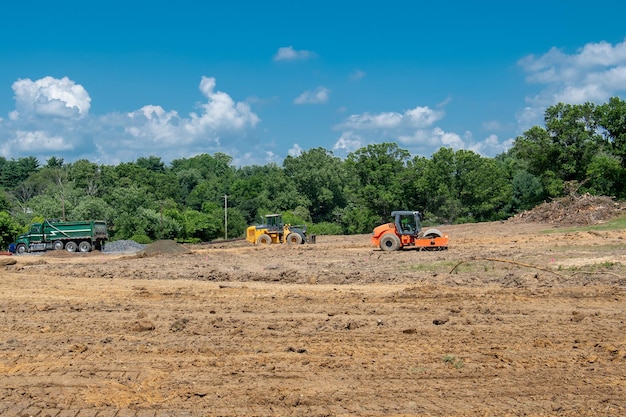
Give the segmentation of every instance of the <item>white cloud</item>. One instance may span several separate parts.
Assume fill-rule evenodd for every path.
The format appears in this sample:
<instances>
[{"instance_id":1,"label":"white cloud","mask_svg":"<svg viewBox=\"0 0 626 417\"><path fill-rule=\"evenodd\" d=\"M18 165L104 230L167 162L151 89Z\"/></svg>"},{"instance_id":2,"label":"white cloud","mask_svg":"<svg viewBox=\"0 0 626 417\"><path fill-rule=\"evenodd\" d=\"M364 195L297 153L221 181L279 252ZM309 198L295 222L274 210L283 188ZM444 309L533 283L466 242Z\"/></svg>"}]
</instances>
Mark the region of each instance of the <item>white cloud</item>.
<instances>
[{"instance_id":1,"label":"white cloud","mask_svg":"<svg viewBox=\"0 0 626 417\"><path fill-rule=\"evenodd\" d=\"M355 69L350 75L350 80L355 81L361 80L361 79L365 78L366 74L364 71L357 69Z\"/></svg>"},{"instance_id":2,"label":"white cloud","mask_svg":"<svg viewBox=\"0 0 626 417\"><path fill-rule=\"evenodd\" d=\"M297 157L301 155L303 151L303 150L296 142L288 151L288 155L292 156L293 157Z\"/></svg>"},{"instance_id":3,"label":"white cloud","mask_svg":"<svg viewBox=\"0 0 626 417\"><path fill-rule=\"evenodd\" d=\"M315 55L313 52L305 50L296 50L291 46L286 47L280 47L277 52L274 56L274 61L288 61L305 60L314 57Z\"/></svg>"},{"instance_id":4,"label":"white cloud","mask_svg":"<svg viewBox=\"0 0 626 417\"><path fill-rule=\"evenodd\" d=\"M501 129L502 127L500 123L500 122L493 120L492 121L488 121L483 123L483 128L487 130L496 131Z\"/></svg>"},{"instance_id":5,"label":"white cloud","mask_svg":"<svg viewBox=\"0 0 626 417\"><path fill-rule=\"evenodd\" d=\"M347 128L363 130L384 129L394 128L400 125L403 115L399 113L391 112L386 112L384 113L374 114L366 113L355 115L350 115L341 125L342 128Z\"/></svg>"},{"instance_id":6,"label":"white cloud","mask_svg":"<svg viewBox=\"0 0 626 417\"><path fill-rule=\"evenodd\" d=\"M340 128L366 130L390 129L409 128L421 128L428 127L437 121L443 118L445 112L433 110L428 107L423 107L419 106L408 110L403 113L393 112L386 112L375 114L365 113L357 115L351 115L339 126Z\"/></svg>"},{"instance_id":7,"label":"white cloud","mask_svg":"<svg viewBox=\"0 0 626 417\"><path fill-rule=\"evenodd\" d=\"M440 148L445 147L457 150L463 149L472 150L484 156L494 156L507 150L513 144L511 139L501 143L496 135L491 135L481 142L475 142L470 131L461 134L445 130L441 127L436 125L445 115L444 110L434 110L426 106L418 106L402 113L396 112L383 112L375 114L365 113L350 116L334 128L343 132L333 147L333 151L339 151L343 153L349 153L369 144L385 142L397 142L402 148L406 149L413 155L430 156ZM493 122L488 125L492 128L500 126Z\"/></svg>"},{"instance_id":8,"label":"white cloud","mask_svg":"<svg viewBox=\"0 0 626 417\"><path fill-rule=\"evenodd\" d=\"M21 79L13 83L12 87L15 95L16 105L16 110L10 118L16 119L20 117L37 116L47 116L63 118L84 117L89 113L91 99L88 93L80 84L76 84L66 77L59 79L48 76L33 82L29 79Z\"/></svg>"},{"instance_id":9,"label":"white cloud","mask_svg":"<svg viewBox=\"0 0 626 417\"><path fill-rule=\"evenodd\" d=\"M265 162L267 163L276 162L277 158L277 155L272 151L268 151L270 150L266 151L265 152Z\"/></svg>"},{"instance_id":10,"label":"white cloud","mask_svg":"<svg viewBox=\"0 0 626 417\"><path fill-rule=\"evenodd\" d=\"M260 120L256 114L251 111L250 107L247 103L241 102L235 103L229 95L223 92L215 92L214 90L216 83L215 78L202 77L200 88L209 101L201 106L205 112L200 116L192 114L192 121L199 120L200 125L213 129L218 129L239 130L247 126L255 127Z\"/></svg>"},{"instance_id":11,"label":"white cloud","mask_svg":"<svg viewBox=\"0 0 626 417\"><path fill-rule=\"evenodd\" d=\"M598 43L590 43L584 46L578 55L576 55L572 58L581 66L596 66L605 67L617 65L623 65L626 60L626 41L614 46L609 43L603 41Z\"/></svg>"},{"instance_id":12,"label":"white cloud","mask_svg":"<svg viewBox=\"0 0 626 417\"><path fill-rule=\"evenodd\" d=\"M312 91L306 91L299 95L294 101L295 104L322 104L327 102L329 98L330 90L322 86L321 86Z\"/></svg>"},{"instance_id":13,"label":"white cloud","mask_svg":"<svg viewBox=\"0 0 626 417\"><path fill-rule=\"evenodd\" d=\"M552 48L542 56L529 55L521 59L518 63L527 74L526 79L528 83L540 85L541 89L535 95L526 97L527 108L519 113L518 123L524 131L534 125L541 125L543 114L547 107L562 102L569 104L581 104L587 102L604 103L611 97L626 91L626 41L615 45L605 42L591 43L587 44L573 54L568 54L556 48Z\"/></svg>"},{"instance_id":14,"label":"white cloud","mask_svg":"<svg viewBox=\"0 0 626 417\"><path fill-rule=\"evenodd\" d=\"M96 116L88 114L91 99L85 88L66 78L60 79L46 77L36 81L20 80L14 83L16 110L9 113L10 118L0 120L0 152L3 157L35 156L41 161L53 156L62 157L68 161L84 158L106 164L132 160L142 156L157 155L168 161L201 153L224 152L237 159L246 138L253 134L260 119L245 102L237 102L224 92L217 91L215 78L202 77L199 88L206 100L199 105L199 111L182 118L176 111L169 111L158 105L149 104L129 113L112 113Z\"/></svg>"},{"instance_id":15,"label":"white cloud","mask_svg":"<svg viewBox=\"0 0 626 417\"><path fill-rule=\"evenodd\" d=\"M415 131L410 135L399 135L398 140L401 144L415 149L419 149L421 154L430 149L435 151L441 147L449 147L456 150L466 148L466 144L458 134L450 132L445 132L442 128L436 127L429 130L419 129Z\"/></svg>"},{"instance_id":16,"label":"white cloud","mask_svg":"<svg viewBox=\"0 0 626 417\"><path fill-rule=\"evenodd\" d=\"M442 146L449 146L459 149L465 146L460 136L453 133L445 132L440 128L433 125L445 116L444 110L434 110L427 106L418 106L403 112L394 112L366 113L351 115L334 128L343 132L340 138L335 144L332 150L337 151L351 152L370 143L379 143L385 141L395 141L408 150L413 154L430 154Z\"/></svg>"},{"instance_id":17,"label":"white cloud","mask_svg":"<svg viewBox=\"0 0 626 417\"><path fill-rule=\"evenodd\" d=\"M405 117L412 128L413 127L419 128L431 126L437 121L441 119L444 115L444 111L435 111L427 107L416 107L405 112Z\"/></svg>"},{"instance_id":18,"label":"white cloud","mask_svg":"<svg viewBox=\"0 0 626 417\"><path fill-rule=\"evenodd\" d=\"M339 151L346 154L355 151L360 148L364 145L362 138L352 132L343 132L340 138L336 142L333 147L333 151Z\"/></svg>"},{"instance_id":19,"label":"white cloud","mask_svg":"<svg viewBox=\"0 0 626 417\"><path fill-rule=\"evenodd\" d=\"M37 149L40 151L68 151L73 149L73 145L65 141L63 137L59 136L50 135L46 132L42 131L16 131L13 139L7 141L2 144L2 154L9 153L10 150L16 150L24 152L28 152L33 149Z\"/></svg>"},{"instance_id":20,"label":"white cloud","mask_svg":"<svg viewBox=\"0 0 626 417\"><path fill-rule=\"evenodd\" d=\"M496 134L492 134L487 136L483 141L475 143L468 147L468 149L482 155L493 156L500 154L507 151L513 144L514 140L515 139L511 138L501 142Z\"/></svg>"},{"instance_id":21,"label":"white cloud","mask_svg":"<svg viewBox=\"0 0 626 417\"><path fill-rule=\"evenodd\" d=\"M446 132L439 128L435 128L433 131L433 136L440 142L442 146L450 147L456 150L465 148L465 144L462 138L456 133Z\"/></svg>"}]
</instances>

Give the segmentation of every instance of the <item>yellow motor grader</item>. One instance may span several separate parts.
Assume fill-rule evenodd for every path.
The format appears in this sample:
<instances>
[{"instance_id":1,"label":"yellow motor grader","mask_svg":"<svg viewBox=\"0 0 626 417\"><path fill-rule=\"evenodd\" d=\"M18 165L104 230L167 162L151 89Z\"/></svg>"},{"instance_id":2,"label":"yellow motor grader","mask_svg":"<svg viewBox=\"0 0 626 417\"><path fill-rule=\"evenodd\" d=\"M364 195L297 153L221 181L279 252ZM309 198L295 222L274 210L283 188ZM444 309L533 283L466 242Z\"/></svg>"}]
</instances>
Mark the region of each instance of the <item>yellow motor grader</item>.
<instances>
[{"instance_id":1,"label":"yellow motor grader","mask_svg":"<svg viewBox=\"0 0 626 417\"><path fill-rule=\"evenodd\" d=\"M306 232L306 226L293 226L289 224L284 224L282 218L282 214L268 214L263 217L264 224L249 226L246 232L246 240L257 245L265 245L275 243L302 244L306 243L307 239Z\"/></svg>"}]
</instances>

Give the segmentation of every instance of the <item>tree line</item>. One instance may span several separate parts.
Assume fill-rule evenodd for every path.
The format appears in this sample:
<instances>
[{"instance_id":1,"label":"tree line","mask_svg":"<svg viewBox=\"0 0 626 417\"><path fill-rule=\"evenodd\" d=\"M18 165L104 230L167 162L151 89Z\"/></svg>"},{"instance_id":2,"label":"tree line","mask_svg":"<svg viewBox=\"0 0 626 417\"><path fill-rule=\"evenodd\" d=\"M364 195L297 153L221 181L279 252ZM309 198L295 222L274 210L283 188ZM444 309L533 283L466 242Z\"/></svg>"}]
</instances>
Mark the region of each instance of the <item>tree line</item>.
<instances>
[{"instance_id":1,"label":"tree line","mask_svg":"<svg viewBox=\"0 0 626 417\"><path fill-rule=\"evenodd\" d=\"M572 105L560 103L547 109L544 116L545 127L534 126L515 139L511 149L493 158L484 157L472 151L441 148L430 157L414 156L394 143L373 144L360 148L342 160L321 146L284 159L283 163L235 167L230 156L222 153L204 154L165 163L156 155L117 165L101 165L85 160L66 163L63 159L52 157L43 165L34 157L11 159L0 157L0 246L5 247L32 222L50 218L69 220L100 219L108 223L112 240L131 239L144 243L159 239L174 239L187 242L209 241L225 236L224 212L227 201L228 237L243 236L246 227L258 221L260 215L276 212L283 213L287 222L309 225L310 232L320 234L347 234L368 233L378 224L388 221L390 211L417 209L424 212L426 224L458 223L502 220L551 198L559 197L573 191L612 196L620 200L626 198L626 102L616 97L603 104Z\"/></svg>"}]
</instances>

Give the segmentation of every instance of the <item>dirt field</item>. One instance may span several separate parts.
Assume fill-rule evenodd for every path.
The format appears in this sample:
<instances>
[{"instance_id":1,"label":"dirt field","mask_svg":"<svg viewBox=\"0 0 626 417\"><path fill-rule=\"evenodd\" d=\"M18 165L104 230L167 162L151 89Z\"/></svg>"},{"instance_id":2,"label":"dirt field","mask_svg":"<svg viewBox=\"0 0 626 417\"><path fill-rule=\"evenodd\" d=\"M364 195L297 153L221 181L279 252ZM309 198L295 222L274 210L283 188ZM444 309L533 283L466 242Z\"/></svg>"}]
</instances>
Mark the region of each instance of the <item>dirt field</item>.
<instances>
[{"instance_id":1,"label":"dirt field","mask_svg":"<svg viewBox=\"0 0 626 417\"><path fill-rule=\"evenodd\" d=\"M17 263L0 267L0 416L258 416L280 415L323 416L392 416L415 415L450 416L624 416L626 407L626 232L566 232L548 224L516 224L507 222L441 227L450 235L451 249L439 252L406 251L389 253L372 249L367 235L347 237L317 237L317 244L257 248L244 242L189 246L190 253L173 253L169 245L155 246L146 255L76 254L57 253L4 257L0 261Z\"/></svg>"}]
</instances>

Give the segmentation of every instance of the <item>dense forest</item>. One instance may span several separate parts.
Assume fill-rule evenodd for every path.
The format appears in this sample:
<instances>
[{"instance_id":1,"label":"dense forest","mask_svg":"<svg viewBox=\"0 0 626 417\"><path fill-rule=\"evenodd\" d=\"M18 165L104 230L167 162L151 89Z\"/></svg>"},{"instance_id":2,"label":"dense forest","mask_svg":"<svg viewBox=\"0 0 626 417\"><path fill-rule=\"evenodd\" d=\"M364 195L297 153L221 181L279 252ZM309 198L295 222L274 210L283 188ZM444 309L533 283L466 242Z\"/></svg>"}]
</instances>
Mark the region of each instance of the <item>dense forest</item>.
<instances>
[{"instance_id":1,"label":"dense forest","mask_svg":"<svg viewBox=\"0 0 626 417\"><path fill-rule=\"evenodd\" d=\"M441 148L429 158L411 155L394 142L368 145L340 159L324 148L311 149L297 156L288 156L281 165L234 167L230 156L221 153L199 155L165 163L156 155L113 166L96 164L84 159L68 163L53 156L42 165L35 157L12 159L0 158L0 246L4 248L32 222L48 218L72 220L101 219L109 224L111 239L131 239L144 243L159 239L174 239L188 242L209 241L218 238L243 236L246 226L257 221L259 216L272 212L282 212L287 222L309 225L310 232L320 234L344 234L369 233L375 225L387 221L391 210L421 210L430 224L491 221L504 219L546 200L574 192L613 196L618 199L626 199L626 102L616 97L601 105L587 103L580 105L557 104L545 110L544 127L535 126L517 137L509 151L493 158L483 157L471 151ZM224 231L225 205L227 205L228 231Z\"/></svg>"}]
</instances>

